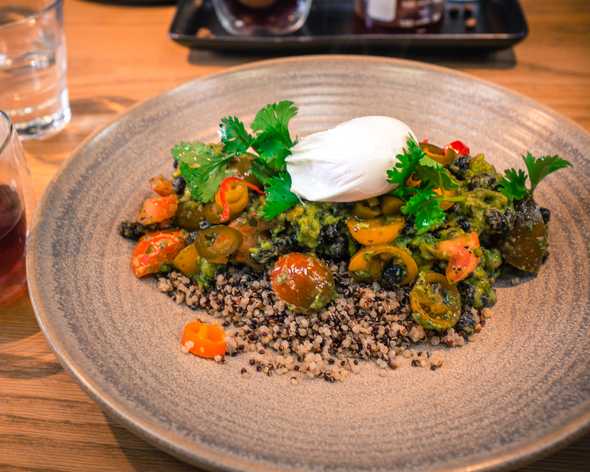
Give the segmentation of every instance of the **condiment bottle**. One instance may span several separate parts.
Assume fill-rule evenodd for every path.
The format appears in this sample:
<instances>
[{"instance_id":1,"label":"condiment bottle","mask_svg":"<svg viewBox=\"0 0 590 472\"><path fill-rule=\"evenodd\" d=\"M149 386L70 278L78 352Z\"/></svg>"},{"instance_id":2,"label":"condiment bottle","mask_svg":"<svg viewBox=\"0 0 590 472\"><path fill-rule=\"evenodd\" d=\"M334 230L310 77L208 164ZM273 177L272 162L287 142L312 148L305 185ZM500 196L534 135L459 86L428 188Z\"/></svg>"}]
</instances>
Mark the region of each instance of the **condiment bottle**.
<instances>
[{"instance_id":1,"label":"condiment bottle","mask_svg":"<svg viewBox=\"0 0 590 472\"><path fill-rule=\"evenodd\" d=\"M442 19L444 10L445 0L356 0L356 14L365 20L365 25L369 28L376 26L390 28L417 28L433 24L438 22Z\"/></svg>"}]
</instances>

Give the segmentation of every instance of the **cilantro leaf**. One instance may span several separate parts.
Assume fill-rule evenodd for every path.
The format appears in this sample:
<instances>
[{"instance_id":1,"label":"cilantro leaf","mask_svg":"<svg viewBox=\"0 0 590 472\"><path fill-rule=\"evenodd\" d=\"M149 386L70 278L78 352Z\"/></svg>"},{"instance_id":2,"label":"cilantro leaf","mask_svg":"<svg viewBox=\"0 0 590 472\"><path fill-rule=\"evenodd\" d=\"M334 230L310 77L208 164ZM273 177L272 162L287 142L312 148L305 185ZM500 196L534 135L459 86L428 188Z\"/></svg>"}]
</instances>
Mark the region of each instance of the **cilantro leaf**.
<instances>
[{"instance_id":1,"label":"cilantro leaf","mask_svg":"<svg viewBox=\"0 0 590 472\"><path fill-rule=\"evenodd\" d=\"M413 215L415 220L414 224L417 230L418 234L422 234L443 224L446 218L446 216L440 205L440 200L431 188L427 188L419 191L407 201L401 210L404 215Z\"/></svg>"},{"instance_id":2,"label":"cilantro leaf","mask_svg":"<svg viewBox=\"0 0 590 472\"><path fill-rule=\"evenodd\" d=\"M269 133L263 133L257 137L253 144L254 148L264 162L271 168L276 171L284 171L286 168L286 159L291 153L292 144L286 144Z\"/></svg>"},{"instance_id":3,"label":"cilantro leaf","mask_svg":"<svg viewBox=\"0 0 590 472\"><path fill-rule=\"evenodd\" d=\"M505 175L499 185L501 193L511 200L522 200L528 195L528 191L525 184L526 184L527 177L524 171L520 170L516 170L511 168L511 169L506 170Z\"/></svg>"},{"instance_id":4,"label":"cilantro leaf","mask_svg":"<svg viewBox=\"0 0 590 472\"><path fill-rule=\"evenodd\" d=\"M291 176L285 171L284 171L267 178L265 185L265 191L266 197L264 205L262 209L262 217L268 220L272 219L280 214L296 205L300 200L295 194L290 191L291 185Z\"/></svg>"},{"instance_id":5,"label":"cilantro leaf","mask_svg":"<svg viewBox=\"0 0 590 472\"><path fill-rule=\"evenodd\" d=\"M171 153L174 159L180 163L183 162L190 165L197 164L203 159L213 158L215 153L213 149L210 145L200 142L194 142L190 143L186 142L182 142L177 144L172 148Z\"/></svg>"},{"instance_id":6,"label":"cilantro leaf","mask_svg":"<svg viewBox=\"0 0 590 472\"><path fill-rule=\"evenodd\" d=\"M297 107L290 101L283 101L267 105L260 110L256 115L251 127L256 135L252 145L263 161L275 171L284 171L286 166L285 159L290 155L291 149L294 143L290 135L288 127L290 119L296 115L297 111Z\"/></svg>"},{"instance_id":7,"label":"cilantro leaf","mask_svg":"<svg viewBox=\"0 0 590 472\"><path fill-rule=\"evenodd\" d=\"M531 187L527 188L526 184L527 176L524 171L511 168L505 171L505 174L500 183L500 192L511 200L521 200L532 197L534 191L542 179L554 172L561 169L573 166L570 162L557 156L543 156L537 159L529 152L523 156L523 160L526 166Z\"/></svg>"},{"instance_id":8,"label":"cilantro leaf","mask_svg":"<svg viewBox=\"0 0 590 472\"><path fill-rule=\"evenodd\" d=\"M232 173L228 169L229 162L233 159L233 155L218 155L211 146L203 143L196 142L194 143L182 143L177 145L171 150L174 157L179 163L179 170L184 179L193 199L205 203L211 202L222 180Z\"/></svg>"},{"instance_id":9,"label":"cilantro leaf","mask_svg":"<svg viewBox=\"0 0 590 472\"><path fill-rule=\"evenodd\" d=\"M573 165L568 161L563 159L556 155L552 156L543 156L539 158L536 158L529 152L523 159L527 168L531 186L530 191L531 195L541 180L550 174L556 171L567 167L571 167Z\"/></svg>"},{"instance_id":10,"label":"cilantro leaf","mask_svg":"<svg viewBox=\"0 0 590 472\"><path fill-rule=\"evenodd\" d=\"M244 123L235 116L229 116L222 119L220 124L221 140L224 145L224 152L236 155L242 154L247 151L251 145L253 140L252 136L246 131Z\"/></svg>"},{"instance_id":11,"label":"cilantro leaf","mask_svg":"<svg viewBox=\"0 0 590 472\"><path fill-rule=\"evenodd\" d=\"M421 181L426 183L434 188L450 189L457 188L458 185L456 181L446 169L439 163L427 156L424 156L419 162L415 172L417 178Z\"/></svg>"},{"instance_id":12,"label":"cilantro leaf","mask_svg":"<svg viewBox=\"0 0 590 472\"><path fill-rule=\"evenodd\" d=\"M267 105L260 110L256 115L251 127L254 132L259 133L270 133L275 135L284 142L291 142L288 128L289 120L296 115L298 110L293 102L285 100L283 101Z\"/></svg>"},{"instance_id":13,"label":"cilantro leaf","mask_svg":"<svg viewBox=\"0 0 590 472\"><path fill-rule=\"evenodd\" d=\"M398 189L405 187L406 182L410 176L414 173L421 160L426 156L415 139L409 135L406 145L402 153L397 155L395 165L387 171L388 182L397 186Z\"/></svg>"}]
</instances>

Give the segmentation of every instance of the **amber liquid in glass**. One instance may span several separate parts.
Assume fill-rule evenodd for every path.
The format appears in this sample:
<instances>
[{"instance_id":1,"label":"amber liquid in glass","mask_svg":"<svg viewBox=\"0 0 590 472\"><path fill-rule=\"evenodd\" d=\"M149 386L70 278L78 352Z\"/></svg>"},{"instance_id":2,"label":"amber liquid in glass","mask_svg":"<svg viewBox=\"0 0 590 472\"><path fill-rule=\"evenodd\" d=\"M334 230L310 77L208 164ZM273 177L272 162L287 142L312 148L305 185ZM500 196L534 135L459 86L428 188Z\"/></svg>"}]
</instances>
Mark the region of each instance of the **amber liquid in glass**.
<instances>
[{"instance_id":1,"label":"amber liquid in glass","mask_svg":"<svg viewBox=\"0 0 590 472\"><path fill-rule=\"evenodd\" d=\"M24 291L24 286L26 278L25 259L26 227L26 218L24 209L18 194L8 185L0 185L0 304L9 301Z\"/></svg>"}]
</instances>

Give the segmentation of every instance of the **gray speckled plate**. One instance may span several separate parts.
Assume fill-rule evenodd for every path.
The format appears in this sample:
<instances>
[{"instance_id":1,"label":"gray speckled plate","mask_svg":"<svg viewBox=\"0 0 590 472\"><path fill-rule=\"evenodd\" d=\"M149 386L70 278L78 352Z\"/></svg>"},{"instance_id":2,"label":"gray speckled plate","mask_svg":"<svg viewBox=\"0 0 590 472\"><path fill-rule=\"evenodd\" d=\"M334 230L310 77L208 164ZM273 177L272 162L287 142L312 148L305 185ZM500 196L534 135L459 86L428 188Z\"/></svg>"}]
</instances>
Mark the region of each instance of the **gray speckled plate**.
<instances>
[{"instance_id":1,"label":"gray speckled plate","mask_svg":"<svg viewBox=\"0 0 590 472\"><path fill-rule=\"evenodd\" d=\"M582 156L590 147L590 136L579 127L538 104L494 86L445 69L410 62L385 59L325 56L269 61L194 81L137 107L91 138L78 150L48 188L39 207L28 253L30 292L41 327L63 364L100 405L139 435L177 457L209 469L264 471L311 469L321 471L384 470L485 470L514 467L557 447L590 424L590 258L587 236L590 232L590 162ZM300 136L358 115L377 114L393 115L409 123L417 135L441 143L460 137L476 151L485 151L500 168L521 163L518 155L528 149L536 153L559 153L573 162L576 168L548 178L537 192L539 202L553 209L551 257L538 278L516 287L501 289L491 322L472 344L445 353L444 367L436 372L408 367L380 376L370 367L340 385L313 380L291 387L284 377L239 377L239 360L222 366L181 354L178 342L180 328L194 315L159 293L152 282L135 280L129 269L131 245L117 236L117 222L132 216L147 193L147 178L170 169L169 148L181 139L215 139L218 118L233 113L249 121L261 105L281 99L293 99L301 109L292 127Z\"/></svg>"}]
</instances>

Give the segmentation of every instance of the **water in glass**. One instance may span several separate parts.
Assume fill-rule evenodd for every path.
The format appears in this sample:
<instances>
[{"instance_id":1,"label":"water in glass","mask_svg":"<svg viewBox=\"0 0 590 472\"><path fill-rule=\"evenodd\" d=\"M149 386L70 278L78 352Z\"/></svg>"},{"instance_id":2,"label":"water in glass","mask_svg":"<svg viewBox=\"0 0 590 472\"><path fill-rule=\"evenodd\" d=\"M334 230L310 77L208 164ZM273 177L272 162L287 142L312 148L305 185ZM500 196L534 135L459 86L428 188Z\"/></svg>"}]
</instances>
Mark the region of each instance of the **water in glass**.
<instances>
[{"instance_id":1,"label":"water in glass","mask_svg":"<svg viewBox=\"0 0 590 472\"><path fill-rule=\"evenodd\" d=\"M63 0L5 0L0 2L0 108L8 113L22 138L36 138L48 136L62 129L70 119L70 112L66 82L66 54L63 30Z\"/></svg>"}]
</instances>

